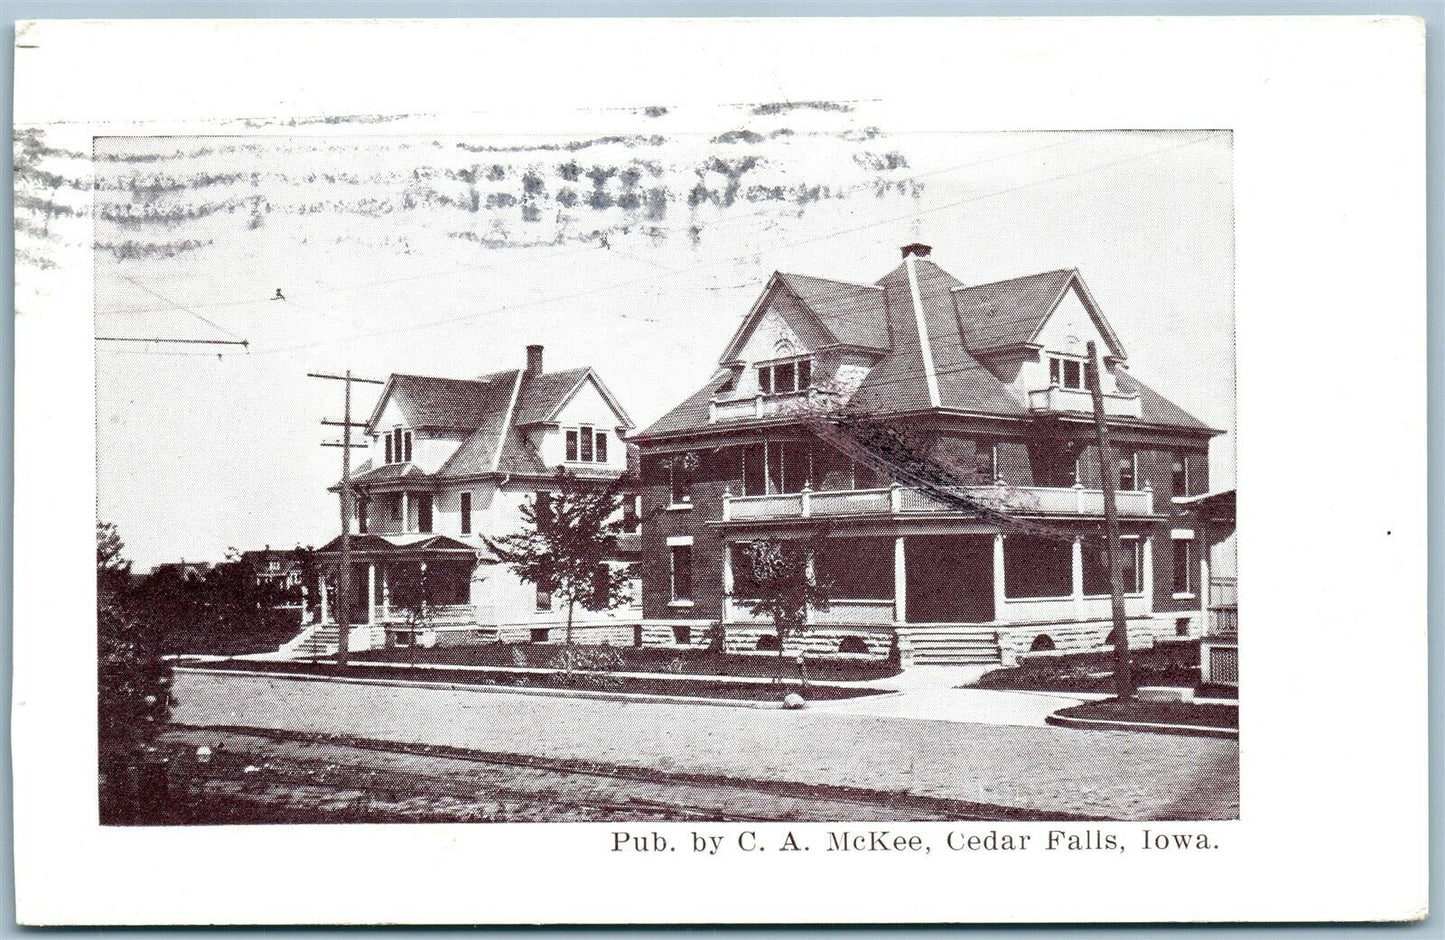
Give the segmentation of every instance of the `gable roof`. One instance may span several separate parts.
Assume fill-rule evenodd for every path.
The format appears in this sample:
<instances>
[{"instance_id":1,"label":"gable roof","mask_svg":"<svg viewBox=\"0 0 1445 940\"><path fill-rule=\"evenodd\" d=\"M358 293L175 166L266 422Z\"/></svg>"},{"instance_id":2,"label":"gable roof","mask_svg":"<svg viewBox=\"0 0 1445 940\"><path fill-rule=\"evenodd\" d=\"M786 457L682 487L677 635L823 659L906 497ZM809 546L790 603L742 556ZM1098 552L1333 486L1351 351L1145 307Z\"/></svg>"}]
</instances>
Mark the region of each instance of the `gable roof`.
<instances>
[{"instance_id":1,"label":"gable roof","mask_svg":"<svg viewBox=\"0 0 1445 940\"><path fill-rule=\"evenodd\" d=\"M474 429L495 406L494 400L505 383L498 380L511 373L497 373L474 380L403 374L391 374L368 422L367 431L372 434L388 402L394 402L405 418L408 427L465 430Z\"/></svg>"},{"instance_id":2,"label":"gable roof","mask_svg":"<svg viewBox=\"0 0 1445 940\"><path fill-rule=\"evenodd\" d=\"M1071 287L1075 289L1095 325L1100 331L1114 356L1124 358L1122 345L1093 300L1076 269L1062 269L987 284L954 287L952 293L965 344L970 351L977 355L1033 343L1047 320Z\"/></svg>"},{"instance_id":3,"label":"gable roof","mask_svg":"<svg viewBox=\"0 0 1445 940\"><path fill-rule=\"evenodd\" d=\"M763 316L778 304L779 295L784 295L802 307L789 323L800 335L800 339L814 349L827 345L850 345L882 350L890 348L882 291L875 285L859 284L774 271L761 294L734 334L719 361L726 362L736 357Z\"/></svg>"},{"instance_id":4,"label":"gable roof","mask_svg":"<svg viewBox=\"0 0 1445 940\"><path fill-rule=\"evenodd\" d=\"M840 342L854 341L886 350L852 393L850 404L879 416L934 411L1026 418L1032 413L1007 385L979 359L994 351L1033 343L1047 319L1070 289L1074 289L1114 355L1123 359L1123 348L1075 269L1065 269L969 287L931 261L914 254L870 286L777 273L730 342L722 362L731 361L776 290L788 290ZM726 430L738 424L710 425L709 402L733 377L726 367L639 435L642 439L709 429ZM1120 392L1140 394L1143 422L1194 430L1213 430L1120 369L1118 373ZM762 421L788 421L786 415Z\"/></svg>"},{"instance_id":5,"label":"gable roof","mask_svg":"<svg viewBox=\"0 0 1445 940\"><path fill-rule=\"evenodd\" d=\"M550 423L583 385L591 381L618 416L620 427L630 428L633 424L618 400L590 367L581 368L539 374L517 369L505 370L468 380L394 373L388 380L367 423L367 433L373 433L389 402L395 402L410 427L468 432L459 447L435 474L428 474L411 464L392 464L373 468L368 460L353 471L352 481L363 484L474 476L492 473L550 473L521 429L529 424Z\"/></svg>"}]
</instances>

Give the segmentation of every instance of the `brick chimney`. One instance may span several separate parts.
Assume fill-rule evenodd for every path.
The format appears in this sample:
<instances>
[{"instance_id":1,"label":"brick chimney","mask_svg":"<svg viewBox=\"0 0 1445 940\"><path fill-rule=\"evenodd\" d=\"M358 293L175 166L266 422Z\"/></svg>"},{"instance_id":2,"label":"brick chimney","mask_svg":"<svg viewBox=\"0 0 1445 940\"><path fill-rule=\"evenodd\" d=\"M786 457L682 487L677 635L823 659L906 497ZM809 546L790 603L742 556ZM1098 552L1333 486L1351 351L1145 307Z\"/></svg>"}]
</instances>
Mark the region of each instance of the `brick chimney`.
<instances>
[{"instance_id":1,"label":"brick chimney","mask_svg":"<svg viewBox=\"0 0 1445 940\"><path fill-rule=\"evenodd\" d=\"M911 255L919 258L926 257L931 253L931 246L919 243L913 243L901 247L901 256L906 259Z\"/></svg>"},{"instance_id":2,"label":"brick chimney","mask_svg":"<svg viewBox=\"0 0 1445 940\"><path fill-rule=\"evenodd\" d=\"M528 374L538 375L543 372L543 353L544 347L540 344L527 345L527 365L526 370Z\"/></svg>"}]
</instances>

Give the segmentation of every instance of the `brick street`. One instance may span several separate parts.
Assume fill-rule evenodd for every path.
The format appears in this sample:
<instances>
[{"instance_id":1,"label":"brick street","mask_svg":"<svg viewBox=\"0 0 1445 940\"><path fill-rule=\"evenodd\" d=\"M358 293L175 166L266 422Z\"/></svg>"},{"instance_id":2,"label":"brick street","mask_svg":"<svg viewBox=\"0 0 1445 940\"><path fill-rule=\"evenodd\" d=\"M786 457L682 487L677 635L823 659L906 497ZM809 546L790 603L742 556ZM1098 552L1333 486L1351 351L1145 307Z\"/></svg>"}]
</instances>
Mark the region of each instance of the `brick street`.
<instances>
[{"instance_id":1,"label":"brick street","mask_svg":"<svg viewBox=\"0 0 1445 940\"><path fill-rule=\"evenodd\" d=\"M1238 744L1232 741L1154 734L987 725L840 714L819 710L796 711L544 697L502 692L394 687L180 672L176 677L175 721L186 724L244 726L352 736L744 778L864 788L1051 812L1124 819L1230 819L1238 817Z\"/></svg>"}]
</instances>

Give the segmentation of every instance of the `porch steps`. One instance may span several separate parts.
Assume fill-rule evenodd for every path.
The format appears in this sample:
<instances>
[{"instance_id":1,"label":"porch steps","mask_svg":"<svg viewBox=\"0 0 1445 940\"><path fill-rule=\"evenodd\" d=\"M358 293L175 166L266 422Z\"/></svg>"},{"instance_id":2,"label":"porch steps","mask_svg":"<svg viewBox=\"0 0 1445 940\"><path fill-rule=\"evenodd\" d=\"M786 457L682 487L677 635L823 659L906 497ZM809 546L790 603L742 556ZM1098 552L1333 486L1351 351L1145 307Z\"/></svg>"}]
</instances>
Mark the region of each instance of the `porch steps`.
<instances>
[{"instance_id":1,"label":"porch steps","mask_svg":"<svg viewBox=\"0 0 1445 940\"><path fill-rule=\"evenodd\" d=\"M989 626L967 625L943 625L939 626L904 628L900 629L900 636L906 640L912 649L912 662L916 665L980 665L1001 663L1001 655L995 628Z\"/></svg>"},{"instance_id":2,"label":"porch steps","mask_svg":"<svg viewBox=\"0 0 1445 940\"><path fill-rule=\"evenodd\" d=\"M297 659L318 659L335 655L339 648L339 630L335 624L309 626L299 636L282 646L278 652Z\"/></svg>"}]
</instances>

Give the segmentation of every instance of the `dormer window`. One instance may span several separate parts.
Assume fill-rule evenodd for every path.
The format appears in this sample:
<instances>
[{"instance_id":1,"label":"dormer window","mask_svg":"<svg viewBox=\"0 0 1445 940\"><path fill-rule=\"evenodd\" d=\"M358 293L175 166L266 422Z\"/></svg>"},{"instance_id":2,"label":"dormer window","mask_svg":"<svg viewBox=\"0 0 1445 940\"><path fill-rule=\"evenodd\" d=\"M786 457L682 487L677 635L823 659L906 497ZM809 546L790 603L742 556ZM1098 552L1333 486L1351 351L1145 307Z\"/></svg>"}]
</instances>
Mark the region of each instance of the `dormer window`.
<instances>
[{"instance_id":1,"label":"dormer window","mask_svg":"<svg viewBox=\"0 0 1445 940\"><path fill-rule=\"evenodd\" d=\"M1070 389L1077 389L1082 390L1084 386L1084 363L1080 359L1049 355L1050 385Z\"/></svg>"},{"instance_id":2,"label":"dormer window","mask_svg":"<svg viewBox=\"0 0 1445 940\"><path fill-rule=\"evenodd\" d=\"M764 394L787 394L808 389L811 384L811 371L812 363L810 358L800 358L770 363L758 366L758 376L759 390Z\"/></svg>"},{"instance_id":3,"label":"dormer window","mask_svg":"<svg viewBox=\"0 0 1445 940\"><path fill-rule=\"evenodd\" d=\"M606 463L608 459L608 432L586 425L575 428L565 428L565 458L567 462Z\"/></svg>"},{"instance_id":4,"label":"dormer window","mask_svg":"<svg viewBox=\"0 0 1445 940\"><path fill-rule=\"evenodd\" d=\"M389 464L410 462L412 458L412 432L398 427L384 435L385 463Z\"/></svg>"}]
</instances>

